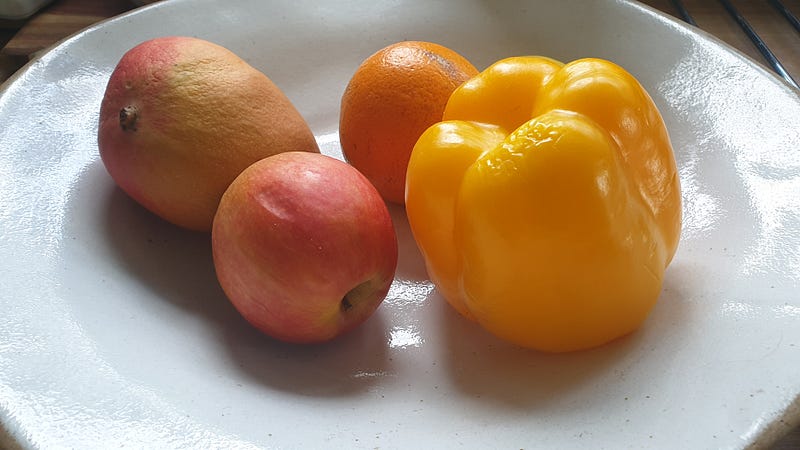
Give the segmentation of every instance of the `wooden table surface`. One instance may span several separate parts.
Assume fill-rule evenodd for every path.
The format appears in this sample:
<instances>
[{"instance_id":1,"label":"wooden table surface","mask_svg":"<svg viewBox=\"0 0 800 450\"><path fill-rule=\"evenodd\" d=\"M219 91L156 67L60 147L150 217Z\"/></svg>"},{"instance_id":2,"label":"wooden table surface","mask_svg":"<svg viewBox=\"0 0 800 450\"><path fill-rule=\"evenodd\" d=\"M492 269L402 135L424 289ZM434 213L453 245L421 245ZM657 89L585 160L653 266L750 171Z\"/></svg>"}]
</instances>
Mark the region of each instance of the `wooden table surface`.
<instances>
[{"instance_id":1,"label":"wooden table surface","mask_svg":"<svg viewBox=\"0 0 800 450\"><path fill-rule=\"evenodd\" d=\"M0 83L9 77L29 59L69 35L103 19L123 13L137 6L132 0L56 0L28 20L12 22L0 20ZM800 34L765 0L732 0L732 4L736 7L769 47L794 79L800 83ZM701 29L714 35L759 62L766 65L765 61L738 25L724 9L720 2L715 0L682 0L684 5ZM800 450L800 426L773 446L773 450ZM670 0L644 0L643 3L679 18L679 14ZM783 0L783 4L796 15L800 15L800 0Z\"/></svg>"}]
</instances>

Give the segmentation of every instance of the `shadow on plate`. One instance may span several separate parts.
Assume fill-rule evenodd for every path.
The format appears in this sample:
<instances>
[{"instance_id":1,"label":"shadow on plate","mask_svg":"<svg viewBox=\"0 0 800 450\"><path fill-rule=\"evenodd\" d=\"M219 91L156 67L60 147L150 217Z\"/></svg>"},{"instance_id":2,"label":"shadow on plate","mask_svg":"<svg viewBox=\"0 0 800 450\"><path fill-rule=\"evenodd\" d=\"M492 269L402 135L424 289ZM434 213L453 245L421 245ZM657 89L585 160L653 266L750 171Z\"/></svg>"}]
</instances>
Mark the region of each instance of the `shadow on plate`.
<instances>
[{"instance_id":1,"label":"shadow on plate","mask_svg":"<svg viewBox=\"0 0 800 450\"><path fill-rule=\"evenodd\" d=\"M628 372L645 370L650 378L649 387L671 382L665 378L673 355L681 351L687 334L685 328L692 313L691 301L684 298L681 271L667 272L663 291L658 304L642 327L632 333L597 348L570 353L552 354L525 349L505 342L485 331L476 323L463 318L435 291L430 300L440 304L439 317L443 331L441 355L448 375L456 389L484 405L493 404L500 410L542 408L562 402L576 392L593 396L600 395L613 385L624 392L640 389L642 385L625 385ZM666 342L679 345L663 347Z\"/></svg>"},{"instance_id":2,"label":"shadow on plate","mask_svg":"<svg viewBox=\"0 0 800 450\"><path fill-rule=\"evenodd\" d=\"M331 343L305 346L282 343L263 335L245 321L227 299L216 278L209 234L183 230L164 221L144 209L118 188L113 188L105 204L105 238L114 256L125 271L151 290L153 295L140 298L142 302L157 299L200 318L213 329L226 353L223 357L231 362L231 368L248 379L266 386L305 395L320 395L333 396L354 394L366 390L388 372L387 341L381 316L377 314L361 327ZM88 172L105 171L100 162ZM144 320L164 320L152 316Z\"/></svg>"},{"instance_id":3,"label":"shadow on plate","mask_svg":"<svg viewBox=\"0 0 800 450\"><path fill-rule=\"evenodd\" d=\"M570 392L590 383L613 369L621 360L639 345L640 335L635 333L596 349L564 354L550 354L518 347L500 340L481 328L478 324L462 317L448 305L443 305L448 310L441 313L442 325L445 329L443 344L446 348L441 353L446 356L444 364L454 386L465 395L483 404L493 404L501 410L516 409L546 408L551 402L557 402ZM443 299L436 293L436 300L445 303Z\"/></svg>"},{"instance_id":4,"label":"shadow on plate","mask_svg":"<svg viewBox=\"0 0 800 450\"><path fill-rule=\"evenodd\" d=\"M409 224L406 215L405 208L399 205L389 204L388 209L392 218L398 242L398 263L396 271L396 278L412 281L427 281L428 277L422 256L415 241Z\"/></svg>"},{"instance_id":5,"label":"shadow on plate","mask_svg":"<svg viewBox=\"0 0 800 450\"><path fill-rule=\"evenodd\" d=\"M105 206L105 237L113 254L125 270L154 292L152 297L201 318L213 330L225 352L222 356L236 373L254 383L300 395L330 397L353 395L365 392L395 375L389 346L391 313L382 308L358 329L329 343L305 346L286 344L263 335L247 323L227 300L215 277L209 235L180 229L158 218L141 207L120 190L111 188ZM671 277L668 272L664 295L655 313L662 316L649 319L644 329L594 350L565 354L548 354L522 349L496 339L477 325L461 317L435 291L419 302L428 303L432 329L425 331L427 345L440 346L436 353L455 389L481 403L516 409L541 408L612 373L625 371L645 345L645 335L669 333L686 321L688 302L681 298L680 277ZM400 249L397 274L404 279L421 280L426 278L424 264L409 229L402 207L392 206L390 210L396 225ZM89 172L105 171L99 162Z\"/></svg>"}]
</instances>

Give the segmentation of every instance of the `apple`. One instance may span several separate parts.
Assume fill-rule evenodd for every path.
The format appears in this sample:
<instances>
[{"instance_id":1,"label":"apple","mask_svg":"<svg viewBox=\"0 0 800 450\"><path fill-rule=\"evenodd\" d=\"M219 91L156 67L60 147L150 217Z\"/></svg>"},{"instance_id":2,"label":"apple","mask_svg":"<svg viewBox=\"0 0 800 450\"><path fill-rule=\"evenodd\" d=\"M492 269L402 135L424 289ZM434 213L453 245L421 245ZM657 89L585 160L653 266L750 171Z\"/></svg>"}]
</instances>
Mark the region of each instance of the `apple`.
<instances>
[{"instance_id":1,"label":"apple","mask_svg":"<svg viewBox=\"0 0 800 450\"><path fill-rule=\"evenodd\" d=\"M261 160L248 167L234 180L223 195L212 225L213 259L219 282L228 298L245 319L264 333L282 341L297 343L311 343L328 341L355 328L373 314L388 293L397 266L398 246L394 227L386 205L373 185L356 169L344 162L321 154L305 152L285 152Z\"/></svg>"}]
</instances>

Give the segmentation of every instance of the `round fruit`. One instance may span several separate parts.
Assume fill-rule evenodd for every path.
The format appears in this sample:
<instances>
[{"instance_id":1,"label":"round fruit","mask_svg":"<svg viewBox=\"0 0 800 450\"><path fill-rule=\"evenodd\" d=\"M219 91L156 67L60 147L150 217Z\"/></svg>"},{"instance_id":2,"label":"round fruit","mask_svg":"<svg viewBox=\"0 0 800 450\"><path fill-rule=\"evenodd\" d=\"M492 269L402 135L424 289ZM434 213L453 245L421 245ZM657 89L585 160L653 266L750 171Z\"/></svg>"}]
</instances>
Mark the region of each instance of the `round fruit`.
<instances>
[{"instance_id":1,"label":"round fruit","mask_svg":"<svg viewBox=\"0 0 800 450\"><path fill-rule=\"evenodd\" d=\"M271 80L227 49L207 41L186 37L165 37L143 42L127 52L118 63L110 78L101 104L98 143L101 158L111 176L124 191L146 208L174 224L194 230L209 231L221 196L233 179L247 167L262 158L285 151L319 151L313 134L304 120L289 100Z\"/></svg>"},{"instance_id":2,"label":"round fruit","mask_svg":"<svg viewBox=\"0 0 800 450\"><path fill-rule=\"evenodd\" d=\"M392 221L384 201L369 181L349 164L324 155L300 152L288 152L261 160L248 168L233 182L223 196L213 224L212 241L214 263L221 286L233 304L246 320L269 336L288 342L306 343L327 341L354 328L371 316L387 294L394 276L398 255L397 241Z\"/></svg>"},{"instance_id":3,"label":"round fruit","mask_svg":"<svg viewBox=\"0 0 800 450\"><path fill-rule=\"evenodd\" d=\"M404 204L406 171L411 152L416 141L427 128L440 121L450 94L465 81L478 73L477 69L461 55L443 46L428 42L406 41L388 46L367 58L355 72L342 97L339 129L342 148L345 158L372 182L387 201Z\"/></svg>"}]
</instances>

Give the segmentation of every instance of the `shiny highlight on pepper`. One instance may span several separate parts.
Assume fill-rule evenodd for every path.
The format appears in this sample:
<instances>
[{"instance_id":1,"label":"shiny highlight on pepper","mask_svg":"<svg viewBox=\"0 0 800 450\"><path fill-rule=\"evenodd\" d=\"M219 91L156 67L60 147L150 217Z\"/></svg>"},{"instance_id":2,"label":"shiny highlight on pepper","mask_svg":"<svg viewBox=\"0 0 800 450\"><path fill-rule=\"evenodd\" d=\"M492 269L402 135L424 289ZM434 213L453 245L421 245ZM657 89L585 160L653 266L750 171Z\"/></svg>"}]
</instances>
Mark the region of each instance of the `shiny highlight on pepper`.
<instances>
[{"instance_id":1,"label":"shiny highlight on pepper","mask_svg":"<svg viewBox=\"0 0 800 450\"><path fill-rule=\"evenodd\" d=\"M565 64L545 57L512 57L496 63L458 88L449 99L441 122L429 128L416 143L407 171L406 208L412 231L426 262L428 273L435 286L455 309L501 338L529 348L555 352L592 348L632 332L643 323L660 295L664 273L677 248L681 225L681 195L674 155L663 119L649 95L633 76L612 62L586 58Z\"/></svg>"}]
</instances>

